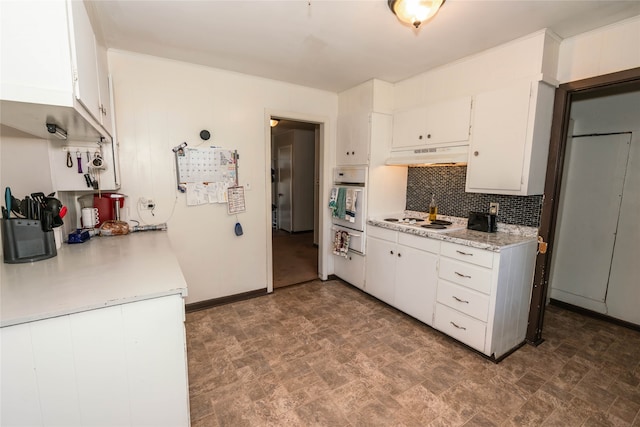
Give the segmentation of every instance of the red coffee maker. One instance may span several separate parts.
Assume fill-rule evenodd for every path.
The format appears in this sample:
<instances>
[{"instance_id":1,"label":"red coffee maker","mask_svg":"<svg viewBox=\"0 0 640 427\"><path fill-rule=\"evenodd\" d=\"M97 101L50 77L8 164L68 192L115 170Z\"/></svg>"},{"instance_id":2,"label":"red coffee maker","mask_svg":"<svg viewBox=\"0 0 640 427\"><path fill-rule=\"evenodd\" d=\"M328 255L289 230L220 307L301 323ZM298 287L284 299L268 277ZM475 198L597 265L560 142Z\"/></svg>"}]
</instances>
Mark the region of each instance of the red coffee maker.
<instances>
[{"instance_id":1,"label":"red coffee maker","mask_svg":"<svg viewBox=\"0 0 640 427\"><path fill-rule=\"evenodd\" d=\"M103 222L110 220L120 220L120 209L123 208L125 195L118 193L104 193L100 194L94 194L93 201L93 207L98 209L98 220L94 227L98 229Z\"/></svg>"}]
</instances>

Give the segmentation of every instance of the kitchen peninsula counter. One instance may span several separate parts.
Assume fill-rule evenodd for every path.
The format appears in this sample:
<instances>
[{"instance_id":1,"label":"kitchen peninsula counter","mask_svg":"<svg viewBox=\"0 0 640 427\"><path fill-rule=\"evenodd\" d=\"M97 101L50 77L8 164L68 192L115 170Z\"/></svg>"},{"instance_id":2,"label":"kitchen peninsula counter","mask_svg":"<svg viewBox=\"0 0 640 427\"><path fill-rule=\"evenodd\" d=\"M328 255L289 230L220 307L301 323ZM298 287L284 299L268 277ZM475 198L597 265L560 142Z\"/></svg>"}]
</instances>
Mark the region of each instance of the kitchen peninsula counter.
<instances>
[{"instance_id":1,"label":"kitchen peninsula counter","mask_svg":"<svg viewBox=\"0 0 640 427\"><path fill-rule=\"evenodd\" d=\"M3 383L0 399L0 425L111 425L172 427L189 425L189 407L184 303L187 287L166 232L142 232L122 236L96 237L80 244L63 244L56 257L31 263L2 265L0 340L3 344L0 365Z\"/></svg>"},{"instance_id":2,"label":"kitchen peninsula counter","mask_svg":"<svg viewBox=\"0 0 640 427\"><path fill-rule=\"evenodd\" d=\"M81 244L63 244L56 257L36 262L17 264L1 264L1 279L0 326L4 327L126 303L175 294L187 295L187 286L176 258L172 251L166 232L141 232L122 236L94 237Z\"/></svg>"},{"instance_id":3,"label":"kitchen peninsula counter","mask_svg":"<svg viewBox=\"0 0 640 427\"><path fill-rule=\"evenodd\" d=\"M421 227L397 223L391 223L380 220L370 219L366 222L370 225L401 232L448 242L456 243L462 245L495 252L499 252L503 248L526 243L536 239L537 233L535 228L527 227L509 226L510 232L501 231L490 233L471 230L464 228L459 228L444 232L434 232Z\"/></svg>"}]
</instances>

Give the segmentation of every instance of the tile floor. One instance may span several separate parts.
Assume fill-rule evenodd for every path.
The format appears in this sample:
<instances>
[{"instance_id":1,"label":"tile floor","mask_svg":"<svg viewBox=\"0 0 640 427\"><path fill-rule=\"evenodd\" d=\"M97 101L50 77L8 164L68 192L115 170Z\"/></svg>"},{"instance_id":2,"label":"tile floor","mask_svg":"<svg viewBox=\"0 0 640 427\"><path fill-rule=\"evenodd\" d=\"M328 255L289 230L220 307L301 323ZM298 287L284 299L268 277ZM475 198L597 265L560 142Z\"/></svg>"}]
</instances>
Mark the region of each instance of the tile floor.
<instances>
[{"instance_id":1,"label":"tile floor","mask_svg":"<svg viewBox=\"0 0 640 427\"><path fill-rule=\"evenodd\" d=\"M214 426L629 426L640 426L640 333L553 307L547 309L543 344L537 347L526 345L498 364L492 363L447 337L340 281L316 282L278 289L270 295L187 314L187 327L191 415L193 427Z\"/></svg>"}]
</instances>

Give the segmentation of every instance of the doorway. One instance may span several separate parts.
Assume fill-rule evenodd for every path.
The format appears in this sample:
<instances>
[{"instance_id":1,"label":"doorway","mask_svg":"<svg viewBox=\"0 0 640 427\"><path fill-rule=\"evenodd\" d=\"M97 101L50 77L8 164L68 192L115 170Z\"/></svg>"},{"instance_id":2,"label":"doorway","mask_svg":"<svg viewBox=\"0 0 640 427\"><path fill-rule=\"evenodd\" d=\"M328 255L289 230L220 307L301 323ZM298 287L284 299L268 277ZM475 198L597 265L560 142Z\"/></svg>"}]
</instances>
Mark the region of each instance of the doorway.
<instances>
[{"instance_id":1,"label":"doorway","mask_svg":"<svg viewBox=\"0 0 640 427\"><path fill-rule=\"evenodd\" d=\"M272 210L272 253L273 289L305 282L319 278L318 255L319 217L318 213L319 201L319 128L319 124L280 118L275 126L271 126Z\"/></svg>"},{"instance_id":2,"label":"doorway","mask_svg":"<svg viewBox=\"0 0 640 427\"><path fill-rule=\"evenodd\" d=\"M542 334L545 308L548 300L548 292L551 264L554 254L555 237L557 229L560 225L559 220L560 203L567 146L570 140L571 116L571 109L574 101L587 98L595 98L615 94L623 94L640 90L640 68L633 69L563 84L556 90L548 160L541 220L539 231L539 241L547 242L547 250L539 253L537 257L533 289L530 308L529 321L526 338L529 343L537 345L543 342Z\"/></svg>"}]
</instances>

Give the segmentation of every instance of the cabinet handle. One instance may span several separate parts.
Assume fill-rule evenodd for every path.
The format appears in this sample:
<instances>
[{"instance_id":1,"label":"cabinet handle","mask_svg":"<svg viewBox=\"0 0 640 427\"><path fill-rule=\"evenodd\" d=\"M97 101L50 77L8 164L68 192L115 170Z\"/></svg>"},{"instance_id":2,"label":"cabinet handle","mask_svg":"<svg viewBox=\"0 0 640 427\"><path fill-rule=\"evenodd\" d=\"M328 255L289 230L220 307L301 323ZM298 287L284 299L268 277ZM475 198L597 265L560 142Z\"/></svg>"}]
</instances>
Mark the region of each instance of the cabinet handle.
<instances>
[{"instance_id":1,"label":"cabinet handle","mask_svg":"<svg viewBox=\"0 0 640 427\"><path fill-rule=\"evenodd\" d=\"M355 155L355 152L353 151L350 153L353 155Z\"/></svg>"},{"instance_id":2,"label":"cabinet handle","mask_svg":"<svg viewBox=\"0 0 640 427\"><path fill-rule=\"evenodd\" d=\"M397 257L401 257L401 253L396 254L399 256Z\"/></svg>"},{"instance_id":3,"label":"cabinet handle","mask_svg":"<svg viewBox=\"0 0 640 427\"><path fill-rule=\"evenodd\" d=\"M474 153L474 156L478 157L477 156L479 155L479 151L474 151L473 155Z\"/></svg>"},{"instance_id":4,"label":"cabinet handle","mask_svg":"<svg viewBox=\"0 0 640 427\"><path fill-rule=\"evenodd\" d=\"M458 250L456 250L456 252L462 255L469 256L473 256L473 253L469 253Z\"/></svg>"},{"instance_id":5,"label":"cabinet handle","mask_svg":"<svg viewBox=\"0 0 640 427\"><path fill-rule=\"evenodd\" d=\"M348 152L346 152L347 157L350 153Z\"/></svg>"},{"instance_id":6,"label":"cabinet handle","mask_svg":"<svg viewBox=\"0 0 640 427\"><path fill-rule=\"evenodd\" d=\"M458 302L464 303L468 304L469 302L470 301L463 300L455 296L452 296L452 298L456 300Z\"/></svg>"},{"instance_id":7,"label":"cabinet handle","mask_svg":"<svg viewBox=\"0 0 640 427\"><path fill-rule=\"evenodd\" d=\"M419 135L418 139L421 140L423 139L423 135Z\"/></svg>"},{"instance_id":8,"label":"cabinet handle","mask_svg":"<svg viewBox=\"0 0 640 427\"><path fill-rule=\"evenodd\" d=\"M427 134L427 139L430 139L431 138L431 134Z\"/></svg>"},{"instance_id":9,"label":"cabinet handle","mask_svg":"<svg viewBox=\"0 0 640 427\"><path fill-rule=\"evenodd\" d=\"M471 278L471 276L460 273L456 271L457 272L453 272L458 276L464 278Z\"/></svg>"},{"instance_id":10,"label":"cabinet handle","mask_svg":"<svg viewBox=\"0 0 640 427\"><path fill-rule=\"evenodd\" d=\"M393 255L394 255L394 253L391 249L390 254Z\"/></svg>"},{"instance_id":11,"label":"cabinet handle","mask_svg":"<svg viewBox=\"0 0 640 427\"><path fill-rule=\"evenodd\" d=\"M455 328L463 330L466 330L466 328L458 325L452 321L449 322L455 327Z\"/></svg>"}]
</instances>

